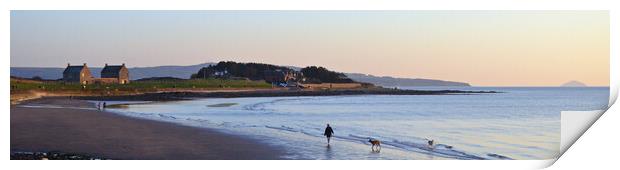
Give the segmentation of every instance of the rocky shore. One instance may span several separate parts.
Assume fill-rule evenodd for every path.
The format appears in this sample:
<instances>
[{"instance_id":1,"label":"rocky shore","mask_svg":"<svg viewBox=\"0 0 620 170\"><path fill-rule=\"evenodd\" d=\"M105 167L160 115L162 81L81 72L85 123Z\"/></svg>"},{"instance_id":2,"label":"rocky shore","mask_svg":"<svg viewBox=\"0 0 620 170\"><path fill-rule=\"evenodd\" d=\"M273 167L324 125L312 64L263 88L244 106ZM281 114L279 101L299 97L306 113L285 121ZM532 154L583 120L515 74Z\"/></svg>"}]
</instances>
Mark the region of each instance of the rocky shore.
<instances>
[{"instance_id":1,"label":"rocky shore","mask_svg":"<svg viewBox=\"0 0 620 170\"><path fill-rule=\"evenodd\" d=\"M83 154L65 153L57 151L51 151L49 152L11 152L10 159L13 160L105 160L105 158Z\"/></svg>"}]
</instances>

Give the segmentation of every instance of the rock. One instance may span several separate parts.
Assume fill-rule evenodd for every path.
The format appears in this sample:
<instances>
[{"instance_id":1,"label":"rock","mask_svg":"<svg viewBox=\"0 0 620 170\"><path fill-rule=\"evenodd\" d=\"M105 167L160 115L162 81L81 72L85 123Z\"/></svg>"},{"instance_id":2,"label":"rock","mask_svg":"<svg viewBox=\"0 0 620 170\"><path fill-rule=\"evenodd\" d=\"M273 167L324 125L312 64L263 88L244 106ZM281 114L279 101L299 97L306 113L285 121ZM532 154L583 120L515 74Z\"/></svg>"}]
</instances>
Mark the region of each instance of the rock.
<instances>
[{"instance_id":1,"label":"rock","mask_svg":"<svg viewBox=\"0 0 620 170\"><path fill-rule=\"evenodd\" d=\"M573 80L574 81L570 81L565 83L560 86L564 87L587 87L587 85L581 82Z\"/></svg>"}]
</instances>

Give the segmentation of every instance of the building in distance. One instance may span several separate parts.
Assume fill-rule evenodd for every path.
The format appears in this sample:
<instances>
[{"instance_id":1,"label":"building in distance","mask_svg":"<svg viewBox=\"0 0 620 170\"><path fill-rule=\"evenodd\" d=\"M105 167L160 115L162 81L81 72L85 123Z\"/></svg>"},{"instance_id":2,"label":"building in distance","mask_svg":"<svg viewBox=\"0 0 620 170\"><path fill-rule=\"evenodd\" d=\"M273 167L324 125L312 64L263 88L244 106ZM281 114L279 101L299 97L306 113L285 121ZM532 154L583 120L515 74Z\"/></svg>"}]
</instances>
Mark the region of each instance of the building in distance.
<instances>
[{"instance_id":1,"label":"building in distance","mask_svg":"<svg viewBox=\"0 0 620 170\"><path fill-rule=\"evenodd\" d=\"M101 78L94 78L85 62L83 65L77 66L72 66L68 64L66 69L63 72L63 81L70 83L79 83L84 85L89 84L109 84L114 83L121 84L125 84L129 83L129 72L124 63L121 65L111 65L105 64L105 66L101 72Z\"/></svg>"},{"instance_id":2,"label":"building in distance","mask_svg":"<svg viewBox=\"0 0 620 170\"><path fill-rule=\"evenodd\" d=\"M84 84L89 84L93 83L93 79L94 79L89 69L88 68L86 62L82 65L72 66L68 63L66 68L63 72L63 81Z\"/></svg>"}]
</instances>

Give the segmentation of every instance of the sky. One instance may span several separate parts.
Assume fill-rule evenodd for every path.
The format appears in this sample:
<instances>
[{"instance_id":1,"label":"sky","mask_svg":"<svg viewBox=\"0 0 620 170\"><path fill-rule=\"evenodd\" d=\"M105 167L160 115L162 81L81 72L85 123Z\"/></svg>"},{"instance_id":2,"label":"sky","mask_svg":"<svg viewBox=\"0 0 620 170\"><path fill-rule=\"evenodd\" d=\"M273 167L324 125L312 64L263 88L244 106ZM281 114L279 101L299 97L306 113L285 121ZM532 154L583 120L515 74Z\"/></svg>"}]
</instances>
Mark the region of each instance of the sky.
<instances>
[{"instance_id":1,"label":"sky","mask_svg":"<svg viewBox=\"0 0 620 170\"><path fill-rule=\"evenodd\" d=\"M102 67L105 63L116 64L125 63L130 67L140 67L170 65L191 65L208 62L228 61L253 62L302 67L316 65L340 72L358 73L409 78L425 78L464 82L477 86L557 86L574 79L591 86L609 86L609 15L607 11L11 11L11 67L65 67L67 63L78 64L87 63L92 67Z\"/></svg>"}]
</instances>

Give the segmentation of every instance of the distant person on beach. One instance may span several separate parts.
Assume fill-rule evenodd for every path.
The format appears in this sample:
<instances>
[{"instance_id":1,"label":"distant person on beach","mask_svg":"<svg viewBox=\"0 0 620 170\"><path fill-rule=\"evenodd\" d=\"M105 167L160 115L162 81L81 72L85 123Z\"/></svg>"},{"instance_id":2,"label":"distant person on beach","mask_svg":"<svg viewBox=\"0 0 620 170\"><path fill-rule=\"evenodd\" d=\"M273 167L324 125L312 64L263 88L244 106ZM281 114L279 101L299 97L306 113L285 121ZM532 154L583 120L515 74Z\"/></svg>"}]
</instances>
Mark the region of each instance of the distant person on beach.
<instances>
[{"instance_id":1,"label":"distant person on beach","mask_svg":"<svg viewBox=\"0 0 620 170\"><path fill-rule=\"evenodd\" d=\"M105 109L106 107L106 102L103 102L102 108Z\"/></svg>"},{"instance_id":2,"label":"distant person on beach","mask_svg":"<svg viewBox=\"0 0 620 170\"><path fill-rule=\"evenodd\" d=\"M334 133L332 129L328 123L327 126L325 129L324 135L327 137L328 146L330 143L330 139L331 137Z\"/></svg>"}]
</instances>

